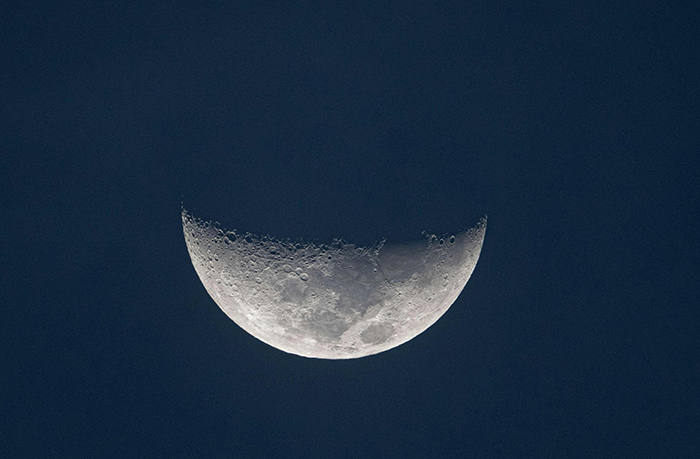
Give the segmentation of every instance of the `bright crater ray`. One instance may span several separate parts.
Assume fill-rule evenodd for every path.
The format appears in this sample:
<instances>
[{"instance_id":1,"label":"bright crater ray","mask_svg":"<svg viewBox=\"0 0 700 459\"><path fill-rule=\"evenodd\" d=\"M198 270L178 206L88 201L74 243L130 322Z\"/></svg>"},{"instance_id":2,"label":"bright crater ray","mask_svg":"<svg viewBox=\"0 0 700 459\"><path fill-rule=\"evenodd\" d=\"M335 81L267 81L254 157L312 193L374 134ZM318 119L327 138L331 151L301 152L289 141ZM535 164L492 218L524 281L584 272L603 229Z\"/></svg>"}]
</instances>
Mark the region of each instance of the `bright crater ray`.
<instances>
[{"instance_id":1,"label":"bright crater ray","mask_svg":"<svg viewBox=\"0 0 700 459\"><path fill-rule=\"evenodd\" d=\"M483 218L474 228L458 235L442 238L431 235L419 243L398 245L382 244L363 248L340 240L328 245L285 241L222 229L215 224L195 218L183 209L182 218L185 240L194 268L207 291L222 310L244 330L266 343L283 351L307 357L331 359L350 359L378 353L400 345L420 334L439 319L455 301L471 276L480 254L487 222Z\"/></svg>"}]
</instances>

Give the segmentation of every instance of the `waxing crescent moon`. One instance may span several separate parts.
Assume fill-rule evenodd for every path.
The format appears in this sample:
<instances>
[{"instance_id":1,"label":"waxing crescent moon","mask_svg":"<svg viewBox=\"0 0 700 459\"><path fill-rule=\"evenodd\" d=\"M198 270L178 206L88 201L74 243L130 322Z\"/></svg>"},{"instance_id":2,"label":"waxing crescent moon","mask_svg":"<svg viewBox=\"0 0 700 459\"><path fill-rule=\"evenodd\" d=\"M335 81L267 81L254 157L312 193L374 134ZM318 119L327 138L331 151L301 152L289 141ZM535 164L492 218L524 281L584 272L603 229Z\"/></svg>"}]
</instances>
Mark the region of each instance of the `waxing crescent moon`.
<instances>
[{"instance_id":1,"label":"waxing crescent moon","mask_svg":"<svg viewBox=\"0 0 700 459\"><path fill-rule=\"evenodd\" d=\"M341 240L328 244L295 242L226 230L213 223L197 219L183 209L182 218L184 236L193 266L207 291L221 309L237 324L251 335L280 350L305 357L329 359L351 359L379 353L403 344L424 331L439 319L459 296L475 268L483 244L486 222L485 217L471 230L444 239L430 234L420 243L394 245L381 243L363 248Z\"/></svg>"}]
</instances>

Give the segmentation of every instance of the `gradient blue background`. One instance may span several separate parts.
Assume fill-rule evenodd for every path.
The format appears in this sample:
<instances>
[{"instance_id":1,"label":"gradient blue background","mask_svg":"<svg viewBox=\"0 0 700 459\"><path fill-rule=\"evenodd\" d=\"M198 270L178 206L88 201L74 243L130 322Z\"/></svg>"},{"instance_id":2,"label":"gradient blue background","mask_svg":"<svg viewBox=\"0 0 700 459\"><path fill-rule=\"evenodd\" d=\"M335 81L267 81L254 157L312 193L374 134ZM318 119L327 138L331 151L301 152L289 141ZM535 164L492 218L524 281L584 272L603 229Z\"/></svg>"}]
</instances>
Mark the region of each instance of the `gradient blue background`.
<instances>
[{"instance_id":1,"label":"gradient blue background","mask_svg":"<svg viewBox=\"0 0 700 459\"><path fill-rule=\"evenodd\" d=\"M693 3L575 1L561 2L171 2L9 2L0 8L0 199L1 205L0 457L450 458L695 457L700 453L700 343L698 251L699 165L698 17ZM467 228L487 213L490 219L481 260L462 295L442 319L417 338L394 350L354 361L310 360L282 353L247 335L223 314L205 292L189 261L180 226L180 203L197 215L243 231L324 240L340 237L360 243L418 238L422 229L444 234Z\"/></svg>"}]
</instances>

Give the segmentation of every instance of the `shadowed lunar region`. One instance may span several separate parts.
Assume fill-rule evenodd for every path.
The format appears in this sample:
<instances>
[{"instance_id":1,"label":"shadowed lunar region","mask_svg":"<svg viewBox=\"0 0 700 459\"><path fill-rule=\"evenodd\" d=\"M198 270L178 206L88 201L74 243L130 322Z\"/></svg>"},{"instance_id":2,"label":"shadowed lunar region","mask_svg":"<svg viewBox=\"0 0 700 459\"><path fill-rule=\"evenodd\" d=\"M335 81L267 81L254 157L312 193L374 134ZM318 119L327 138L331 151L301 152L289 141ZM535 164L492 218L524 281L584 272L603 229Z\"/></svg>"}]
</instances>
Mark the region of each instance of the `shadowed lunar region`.
<instances>
[{"instance_id":1,"label":"shadowed lunar region","mask_svg":"<svg viewBox=\"0 0 700 459\"><path fill-rule=\"evenodd\" d=\"M184 237L194 268L207 291L221 309L244 330L267 344L286 352L306 357L329 359L351 359L379 353L403 344L424 331L439 319L455 301L471 276L480 254L486 227L486 218L481 219L475 227L463 233L443 238L428 234L422 242L396 245L380 243L365 248L340 240L327 244L296 242L226 230L215 223L197 219L183 209L182 216Z\"/></svg>"}]
</instances>

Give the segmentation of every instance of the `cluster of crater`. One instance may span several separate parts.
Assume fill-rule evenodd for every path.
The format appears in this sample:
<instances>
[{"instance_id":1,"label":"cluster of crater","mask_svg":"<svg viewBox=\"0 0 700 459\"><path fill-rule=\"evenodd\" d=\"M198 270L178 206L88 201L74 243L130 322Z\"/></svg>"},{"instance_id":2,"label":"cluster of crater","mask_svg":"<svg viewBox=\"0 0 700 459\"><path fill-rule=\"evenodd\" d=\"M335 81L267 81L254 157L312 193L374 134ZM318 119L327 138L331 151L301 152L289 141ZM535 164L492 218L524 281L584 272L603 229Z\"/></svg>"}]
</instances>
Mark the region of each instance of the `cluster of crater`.
<instances>
[{"instance_id":1,"label":"cluster of crater","mask_svg":"<svg viewBox=\"0 0 700 459\"><path fill-rule=\"evenodd\" d=\"M223 229L218 224L197 219L183 210L183 231L193 264L206 289L222 310L243 329L267 343L285 351L309 357L330 358L350 358L377 353L403 343L423 331L442 315L461 292L476 264L483 240L485 221L466 233L442 238L428 234L422 242L410 245L389 245L383 241L367 247L360 247L339 239L327 244L283 240Z\"/></svg>"}]
</instances>

